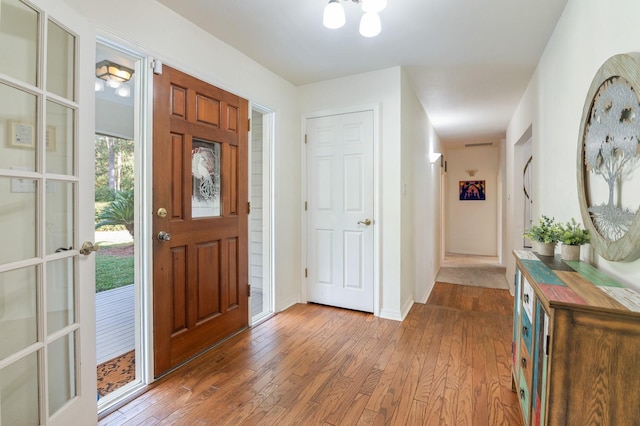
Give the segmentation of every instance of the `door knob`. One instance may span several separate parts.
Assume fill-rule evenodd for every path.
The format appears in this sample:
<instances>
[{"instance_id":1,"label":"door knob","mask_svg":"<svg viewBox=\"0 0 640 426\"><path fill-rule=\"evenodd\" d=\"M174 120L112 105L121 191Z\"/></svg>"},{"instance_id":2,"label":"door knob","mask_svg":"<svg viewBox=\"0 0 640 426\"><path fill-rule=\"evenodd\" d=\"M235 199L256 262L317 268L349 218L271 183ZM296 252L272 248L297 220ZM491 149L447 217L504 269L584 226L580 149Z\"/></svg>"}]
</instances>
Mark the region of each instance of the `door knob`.
<instances>
[{"instance_id":1,"label":"door knob","mask_svg":"<svg viewBox=\"0 0 640 426\"><path fill-rule=\"evenodd\" d=\"M372 220L368 218L363 221L358 221L357 224L364 224L366 226L370 226L372 224Z\"/></svg>"},{"instance_id":2,"label":"door knob","mask_svg":"<svg viewBox=\"0 0 640 426\"><path fill-rule=\"evenodd\" d=\"M82 245L80 251L79 249L80 254L87 256L94 252L98 250L98 246L93 243L89 241L85 241Z\"/></svg>"},{"instance_id":3,"label":"door knob","mask_svg":"<svg viewBox=\"0 0 640 426\"><path fill-rule=\"evenodd\" d=\"M170 241L171 239L171 234L164 231L160 231L157 237L159 241Z\"/></svg>"}]
</instances>

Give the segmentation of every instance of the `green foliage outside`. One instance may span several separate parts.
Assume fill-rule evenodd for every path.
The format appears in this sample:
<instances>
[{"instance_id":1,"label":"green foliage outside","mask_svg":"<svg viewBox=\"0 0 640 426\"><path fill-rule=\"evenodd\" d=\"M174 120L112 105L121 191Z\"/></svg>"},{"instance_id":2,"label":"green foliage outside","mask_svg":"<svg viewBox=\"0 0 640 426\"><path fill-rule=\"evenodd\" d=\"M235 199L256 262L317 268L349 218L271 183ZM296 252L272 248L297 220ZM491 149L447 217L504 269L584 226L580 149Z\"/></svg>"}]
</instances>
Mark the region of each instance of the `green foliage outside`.
<instances>
[{"instance_id":1,"label":"green foliage outside","mask_svg":"<svg viewBox=\"0 0 640 426\"><path fill-rule=\"evenodd\" d=\"M115 199L115 193L119 191L128 190L132 190L134 183L134 149L135 145L133 141L101 135L96 135L95 142L95 157L96 187L95 198L97 202L111 201Z\"/></svg>"},{"instance_id":2,"label":"green foliage outside","mask_svg":"<svg viewBox=\"0 0 640 426\"><path fill-rule=\"evenodd\" d=\"M100 211L96 210L96 221L95 228L99 229L105 226L118 226L123 227L129 232L132 237L134 236L134 190L123 190L125 191L120 191L115 194L115 199L102 207Z\"/></svg>"},{"instance_id":3,"label":"green foliage outside","mask_svg":"<svg viewBox=\"0 0 640 426\"><path fill-rule=\"evenodd\" d=\"M134 283L134 260L133 256L122 256L101 254L100 251L109 247L119 246L123 246L122 244L118 245L108 245L100 245L100 249L96 254L96 293L116 288Z\"/></svg>"},{"instance_id":4,"label":"green foliage outside","mask_svg":"<svg viewBox=\"0 0 640 426\"><path fill-rule=\"evenodd\" d=\"M126 230L133 236L135 231L133 218L134 206L134 142L129 140L100 135L96 135L95 142L95 211L96 223L95 228L104 231L117 231ZM96 254L96 293L116 288L134 283L134 257L125 250L109 250L132 245L130 244L117 244L99 243L100 248Z\"/></svg>"}]
</instances>

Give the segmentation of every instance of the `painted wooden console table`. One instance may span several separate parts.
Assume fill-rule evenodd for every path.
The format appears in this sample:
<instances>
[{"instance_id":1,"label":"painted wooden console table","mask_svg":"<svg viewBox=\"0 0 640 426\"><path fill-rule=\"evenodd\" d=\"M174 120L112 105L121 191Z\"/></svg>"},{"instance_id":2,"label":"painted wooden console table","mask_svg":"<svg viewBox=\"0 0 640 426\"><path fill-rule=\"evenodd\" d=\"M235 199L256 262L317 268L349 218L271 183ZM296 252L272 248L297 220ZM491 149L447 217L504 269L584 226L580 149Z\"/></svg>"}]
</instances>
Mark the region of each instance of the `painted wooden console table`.
<instances>
[{"instance_id":1,"label":"painted wooden console table","mask_svg":"<svg viewBox=\"0 0 640 426\"><path fill-rule=\"evenodd\" d=\"M589 264L580 262L562 261L559 257L538 255L527 251L514 251L516 262L512 377L514 390L518 393L525 425L640 425L640 294L624 286Z\"/></svg>"}]
</instances>

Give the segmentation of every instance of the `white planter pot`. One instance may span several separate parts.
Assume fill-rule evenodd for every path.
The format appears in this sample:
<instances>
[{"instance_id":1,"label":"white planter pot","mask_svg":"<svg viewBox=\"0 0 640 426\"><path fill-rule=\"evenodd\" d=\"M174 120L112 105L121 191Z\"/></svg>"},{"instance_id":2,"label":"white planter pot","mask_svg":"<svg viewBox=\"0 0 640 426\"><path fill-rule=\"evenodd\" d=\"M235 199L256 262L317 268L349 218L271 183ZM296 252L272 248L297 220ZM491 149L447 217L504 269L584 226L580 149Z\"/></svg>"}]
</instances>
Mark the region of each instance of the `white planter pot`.
<instances>
[{"instance_id":1,"label":"white planter pot","mask_svg":"<svg viewBox=\"0 0 640 426\"><path fill-rule=\"evenodd\" d=\"M563 244L561 248L561 258L564 260L575 261L580 260L580 247L582 246L576 245L567 245Z\"/></svg>"},{"instance_id":2,"label":"white planter pot","mask_svg":"<svg viewBox=\"0 0 640 426\"><path fill-rule=\"evenodd\" d=\"M535 242L535 246L538 254L545 256L553 256L555 251L556 243L549 243Z\"/></svg>"}]
</instances>

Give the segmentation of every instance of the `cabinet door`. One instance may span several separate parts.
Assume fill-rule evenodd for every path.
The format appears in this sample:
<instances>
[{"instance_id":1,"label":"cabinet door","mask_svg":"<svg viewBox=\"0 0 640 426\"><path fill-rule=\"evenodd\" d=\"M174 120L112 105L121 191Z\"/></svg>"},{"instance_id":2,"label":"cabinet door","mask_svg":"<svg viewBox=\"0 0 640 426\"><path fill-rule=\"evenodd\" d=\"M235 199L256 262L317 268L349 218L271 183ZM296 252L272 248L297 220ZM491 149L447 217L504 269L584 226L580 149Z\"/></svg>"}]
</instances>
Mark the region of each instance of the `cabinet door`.
<instances>
[{"instance_id":1,"label":"cabinet door","mask_svg":"<svg viewBox=\"0 0 640 426\"><path fill-rule=\"evenodd\" d=\"M518 370L519 351L520 331L521 324L520 320L521 312L521 278L522 277L520 269L517 268L515 276L515 289L513 327L512 354L512 369L515 377L517 377L516 373Z\"/></svg>"},{"instance_id":2,"label":"cabinet door","mask_svg":"<svg viewBox=\"0 0 640 426\"><path fill-rule=\"evenodd\" d=\"M547 371L549 335L548 331L549 317L539 300L536 299L535 334L533 361L532 404L532 425L541 426L545 424L546 394Z\"/></svg>"}]
</instances>

